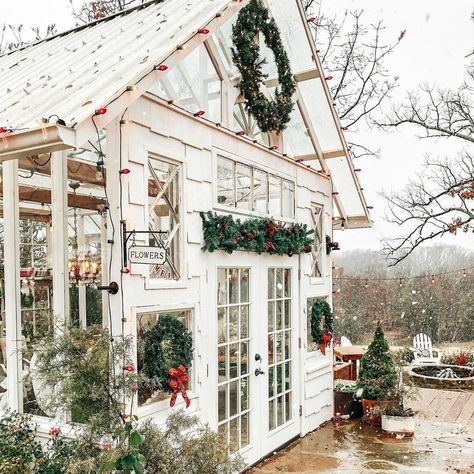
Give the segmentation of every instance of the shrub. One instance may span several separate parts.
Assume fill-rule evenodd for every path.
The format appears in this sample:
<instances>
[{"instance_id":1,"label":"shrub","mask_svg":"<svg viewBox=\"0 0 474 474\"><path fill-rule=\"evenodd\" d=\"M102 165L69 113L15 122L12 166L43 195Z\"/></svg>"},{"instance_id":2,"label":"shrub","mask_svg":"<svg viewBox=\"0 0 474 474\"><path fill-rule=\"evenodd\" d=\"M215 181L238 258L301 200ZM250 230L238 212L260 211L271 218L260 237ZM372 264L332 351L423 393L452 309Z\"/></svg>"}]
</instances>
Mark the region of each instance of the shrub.
<instances>
[{"instance_id":1,"label":"shrub","mask_svg":"<svg viewBox=\"0 0 474 474\"><path fill-rule=\"evenodd\" d=\"M391 351L392 357L396 366L404 366L409 365L413 362L414 358L413 349L409 347L404 347L397 350Z\"/></svg>"},{"instance_id":2,"label":"shrub","mask_svg":"<svg viewBox=\"0 0 474 474\"><path fill-rule=\"evenodd\" d=\"M394 395L397 383L397 376L393 360L389 350L389 346L379 322L378 322L373 340L361 360L360 369L356 387L363 389L363 398L373 400L390 400Z\"/></svg>"},{"instance_id":3,"label":"shrub","mask_svg":"<svg viewBox=\"0 0 474 474\"><path fill-rule=\"evenodd\" d=\"M470 351L462 351L462 350L455 353L449 354L443 354L441 359L441 363L449 365L469 366L474 367L474 352Z\"/></svg>"}]
</instances>

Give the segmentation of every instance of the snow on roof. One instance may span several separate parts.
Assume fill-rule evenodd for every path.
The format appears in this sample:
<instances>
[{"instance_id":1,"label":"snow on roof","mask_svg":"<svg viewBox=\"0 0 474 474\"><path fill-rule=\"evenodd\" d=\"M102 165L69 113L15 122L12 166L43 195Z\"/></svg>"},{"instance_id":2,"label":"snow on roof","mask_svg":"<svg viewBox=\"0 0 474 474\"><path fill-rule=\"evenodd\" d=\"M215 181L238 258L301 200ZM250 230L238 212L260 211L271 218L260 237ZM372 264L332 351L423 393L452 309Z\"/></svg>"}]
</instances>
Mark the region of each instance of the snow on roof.
<instances>
[{"instance_id":1,"label":"snow on roof","mask_svg":"<svg viewBox=\"0 0 474 474\"><path fill-rule=\"evenodd\" d=\"M93 114L96 109L109 102L118 91L136 78L148 73L182 43L224 9L233 0L167 0L161 4L159 0L155 0L86 26L75 29L0 57L0 126L5 128L26 129L38 127L40 118L56 115L65 121L67 126L74 126Z\"/></svg>"}]
</instances>

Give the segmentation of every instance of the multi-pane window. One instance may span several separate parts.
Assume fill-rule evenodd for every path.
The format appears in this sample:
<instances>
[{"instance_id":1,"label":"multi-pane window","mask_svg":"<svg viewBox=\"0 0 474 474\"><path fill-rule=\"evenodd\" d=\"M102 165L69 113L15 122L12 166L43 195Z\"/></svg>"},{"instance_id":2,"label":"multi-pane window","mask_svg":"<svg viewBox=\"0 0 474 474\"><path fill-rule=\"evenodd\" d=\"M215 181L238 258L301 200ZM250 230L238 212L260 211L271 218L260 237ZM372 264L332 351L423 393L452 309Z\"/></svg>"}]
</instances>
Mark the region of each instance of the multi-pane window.
<instances>
[{"instance_id":1,"label":"multi-pane window","mask_svg":"<svg viewBox=\"0 0 474 474\"><path fill-rule=\"evenodd\" d=\"M295 214L295 186L293 182L252 167L234 161L218 155L217 166L217 204L248 210L279 217L293 218Z\"/></svg>"},{"instance_id":2,"label":"multi-pane window","mask_svg":"<svg viewBox=\"0 0 474 474\"><path fill-rule=\"evenodd\" d=\"M250 424L249 402L248 398L249 392L249 315L250 309L249 286L249 270L242 268L228 268L226 269L218 269L218 281L217 294L218 312L217 317L218 325L218 430L221 436L228 442L231 452L235 452L250 444L249 434Z\"/></svg>"},{"instance_id":3,"label":"multi-pane window","mask_svg":"<svg viewBox=\"0 0 474 474\"><path fill-rule=\"evenodd\" d=\"M311 209L311 214L314 230L314 244L312 250L312 264L311 273L310 273L312 277L322 277L323 255L324 255L323 248L324 248L323 241L323 207L321 206L314 205Z\"/></svg>"},{"instance_id":4,"label":"multi-pane window","mask_svg":"<svg viewBox=\"0 0 474 474\"><path fill-rule=\"evenodd\" d=\"M150 232L149 245L162 247L166 248L166 262L162 265L152 265L150 269L151 278L180 279L180 237L181 233L180 210L180 165L154 158L149 158L149 164L148 194L149 228Z\"/></svg>"},{"instance_id":5,"label":"multi-pane window","mask_svg":"<svg viewBox=\"0 0 474 474\"><path fill-rule=\"evenodd\" d=\"M191 317L192 313L190 309L184 309L182 310L175 310L157 311L138 313L136 319L137 343L137 366L139 375L142 372L144 363L144 353L149 331L154 327L161 316L172 316L179 320L188 331L191 331ZM147 404L165 399L169 397L169 393L161 387L154 387L148 383L143 386L140 385L138 396L139 405ZM192 389L193 383L193 376L192 367L187 367L189 378L188 389ZM166 340L161 344L166 345Z\"/></svg>"},{"instance_id":6,"label":"multi-pane window","mask_svg":"<svg viewBox=\"0 0 474 474\"><path fill-rule=\"evenodd\" d=\"M270 431L292 419L292 394L291 347L292 326L291 307L291 269L271 268L268 271L268 388L269 410L269 427Z\"/></svg>"}]
</instances>

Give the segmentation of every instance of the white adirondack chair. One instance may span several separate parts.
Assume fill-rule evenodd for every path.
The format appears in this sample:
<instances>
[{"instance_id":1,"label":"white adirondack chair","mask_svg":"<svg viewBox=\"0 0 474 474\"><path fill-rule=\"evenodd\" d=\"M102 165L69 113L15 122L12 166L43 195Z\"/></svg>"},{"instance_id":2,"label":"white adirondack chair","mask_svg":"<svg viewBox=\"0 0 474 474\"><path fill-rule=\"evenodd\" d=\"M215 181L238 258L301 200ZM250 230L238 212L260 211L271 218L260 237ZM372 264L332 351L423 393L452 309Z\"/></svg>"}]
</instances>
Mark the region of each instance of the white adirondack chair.
<instances>
[{"instance_id":1,"label":"white adirondack chair","mask_svg":"<svg viewBox=\"0 0 474 474\"><path fill-rule=\"evenodd\" d=\"M352 344L350 340L345 336L342 336L340 342L341 347L348 347L352 346Z\"/></svg>"},{"instance_id":2,"label":"white adirondack chair","mask_svg":"<svg viewBox=\"0 0 474 474\"><path fill-rule=\"evenodd\" d=\"M413 339L413 344L414 364L439 364L441 359L442 354L440 350L432 347L432 342L428 335L422 333L418 333ZM433 354L436 353L436 356Z\"/></svg>"}]
</instances>

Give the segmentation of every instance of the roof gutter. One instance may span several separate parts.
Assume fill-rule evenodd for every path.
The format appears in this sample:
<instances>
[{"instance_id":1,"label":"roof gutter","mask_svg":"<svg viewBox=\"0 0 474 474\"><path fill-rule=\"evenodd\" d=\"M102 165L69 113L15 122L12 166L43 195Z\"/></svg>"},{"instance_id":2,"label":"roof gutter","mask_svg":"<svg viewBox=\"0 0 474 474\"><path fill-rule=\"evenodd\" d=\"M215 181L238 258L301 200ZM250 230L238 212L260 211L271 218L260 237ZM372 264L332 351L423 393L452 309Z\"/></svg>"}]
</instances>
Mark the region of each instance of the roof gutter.
<instances>
[{"instance_id":1,"label":"roof gutter","mask_svg":"<svg viewBox=\"0 0 474 474\"><path fill-rule=\"evenodd\" d=\"M0 134L0 162L41 154L68 149L76 147L76 133L74 129L64 126L56 124L47 124L46 126L11 133L4 133Z\"/></svg>"}]
</instances>

